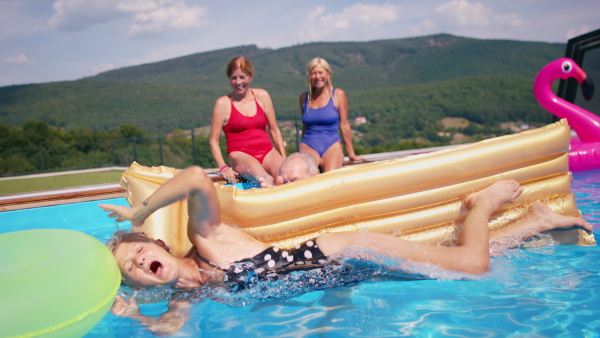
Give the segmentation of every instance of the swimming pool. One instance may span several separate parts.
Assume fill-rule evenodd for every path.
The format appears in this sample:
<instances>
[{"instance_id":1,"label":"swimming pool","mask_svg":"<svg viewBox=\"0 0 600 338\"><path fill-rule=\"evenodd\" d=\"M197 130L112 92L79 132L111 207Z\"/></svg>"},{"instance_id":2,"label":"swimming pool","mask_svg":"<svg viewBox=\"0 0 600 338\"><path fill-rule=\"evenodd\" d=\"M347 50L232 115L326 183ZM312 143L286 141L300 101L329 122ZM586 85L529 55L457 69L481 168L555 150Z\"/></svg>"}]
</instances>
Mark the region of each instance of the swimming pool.
<instances>
[{"instance_id":1,"label":"swimming pool","mask_svg":"<svg viewBox=\"0 0 600 338\"><path fill-rule=\"evenodd\" d=\"M565 337L576 336L591 337L600 335L600 263L600 251L599 247L557 246L548 245L526 250L507 250L504 257L494 259L491 273L483 280L453 280L407 279L396 276L377 276L357 284L343 286L321 291L312 291L296 297L255 303L244 307L233 307L209 300L199 302L191 308L191 318L177 336L239 336L250 337L274 336L313 337L318 336L341 337L348 336L367 337L448 335L470 337L540 336ZM103 241L113 232L115 223L98 208L97 201L0 213L0 232L39 228L66 227L87 233ZM600 170L575 173L572 188L584 217L594 225L596 239L600 237ZM108 314L86 337L120 337L124 336L153 337L149 332L132 320ZM142 313L156 317L167 309L166 302L141 305ZM112 199L102 202L126 205L125 199Z\"/></svg>"}]
</instances>

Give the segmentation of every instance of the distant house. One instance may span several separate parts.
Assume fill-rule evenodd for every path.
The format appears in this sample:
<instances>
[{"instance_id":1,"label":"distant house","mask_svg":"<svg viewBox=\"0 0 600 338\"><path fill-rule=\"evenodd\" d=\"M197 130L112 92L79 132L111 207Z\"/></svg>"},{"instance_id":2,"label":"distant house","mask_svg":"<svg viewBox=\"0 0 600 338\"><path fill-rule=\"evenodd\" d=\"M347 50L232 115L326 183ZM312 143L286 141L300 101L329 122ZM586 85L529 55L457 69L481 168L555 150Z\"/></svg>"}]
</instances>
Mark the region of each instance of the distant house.
<instances>
[{"instance_id":1,"label":"distant house","mask_svg":"<svg viewBox=\"0 0 600 338\"><path fill-rule=\"evenodd\" d=\"M523 123L518 124L520 125L513 126L510 128L513 132L517 133L522 131L530 129L530 128L529 124Z\"/></svg>"},{"instance_id":2,"label":"distant house","mask_svg":"<svg viewBox=\"0 0 600 338\"><path fill-rule=\"evenodd\" d=\"M354 124L356 125L360 125L366 123L367 121L366 117L356 117L354 120Z\"/></svg>"},{"instance_id":3,"label":"distant house","mask_svg":"<svg viewBox=\"0 0 600 338\"><path fill-rule=\"evenodd\" d=\"M529 124L521 122L503 122L505 123L501 123L501 128L506 129L510 129L512 132L517 133L522 131L531 129L531 127Z\"/></svg>"}]
</instances>

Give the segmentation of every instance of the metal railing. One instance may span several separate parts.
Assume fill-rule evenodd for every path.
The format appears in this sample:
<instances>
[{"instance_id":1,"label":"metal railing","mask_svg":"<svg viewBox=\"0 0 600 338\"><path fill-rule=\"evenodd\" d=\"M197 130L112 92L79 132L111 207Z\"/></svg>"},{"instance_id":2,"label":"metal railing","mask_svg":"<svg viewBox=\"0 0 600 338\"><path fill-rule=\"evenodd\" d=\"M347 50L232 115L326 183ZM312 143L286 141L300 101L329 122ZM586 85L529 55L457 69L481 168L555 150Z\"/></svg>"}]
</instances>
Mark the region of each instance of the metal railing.
<instances>
[{"instance_id":1,"label":"metal railing","mask_svg":"<svg viewBox=\"0 0 600 338\"><path fill-rule=\"evenodd\" d=\"M207 137L197 137L191 132L192 136L150 137L137 137L103 140L85 143L45 143L24 147L8 147L0 148L0 176L10 176L58 171L119 166L127 167L134 161L147 166L165 165L178 168L182 168L195 164L209 168L215 167Z\"/></svg>"}]
</instances>

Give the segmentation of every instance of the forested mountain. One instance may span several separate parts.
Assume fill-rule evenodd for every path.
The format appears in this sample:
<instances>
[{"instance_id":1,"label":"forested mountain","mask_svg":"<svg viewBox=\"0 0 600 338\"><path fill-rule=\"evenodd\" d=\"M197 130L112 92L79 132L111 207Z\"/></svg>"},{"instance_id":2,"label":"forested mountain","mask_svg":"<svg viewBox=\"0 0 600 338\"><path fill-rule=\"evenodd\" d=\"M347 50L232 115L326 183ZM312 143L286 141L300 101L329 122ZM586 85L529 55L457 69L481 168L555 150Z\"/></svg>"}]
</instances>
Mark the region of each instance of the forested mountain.
<instances>
[{"instance_id":1,"label":"forested mountain","mask_svg":"<svg viewBox=\"0 0 600 338\"><path fill-rule=\"evenodd\" d=\"M365 116L369 122L359 128L369 146L397 142L404 138L429 135L440 130L440 120L445 117L463 117L470 121L492 127L501 122L521 120L527 123L542 124L552 121L552 116L540 107L534 99L531 87L536 74L545 64L563 55L565 45L544 43L496 40L481 40L441 34L416 38L361 42L312 43L277 49L261 49L251 45L195 54L159 62L112 70L92 77L71 81L0 87L0 123L21 126L26 120L35 119L54 126L67 128L86 127L99 131L111 130L124 123L135 125L153 134L209 125L215 99L229 91L229 85L224 73L226 64L233 56L244 55L250 58L255 68L254 86L270 91L279 121L299 118L298 96L306 87L305 66L312 57L321 56L329 61L333 69L333 84L347 91L350 117Z\"/></svg>"}]
</instances>

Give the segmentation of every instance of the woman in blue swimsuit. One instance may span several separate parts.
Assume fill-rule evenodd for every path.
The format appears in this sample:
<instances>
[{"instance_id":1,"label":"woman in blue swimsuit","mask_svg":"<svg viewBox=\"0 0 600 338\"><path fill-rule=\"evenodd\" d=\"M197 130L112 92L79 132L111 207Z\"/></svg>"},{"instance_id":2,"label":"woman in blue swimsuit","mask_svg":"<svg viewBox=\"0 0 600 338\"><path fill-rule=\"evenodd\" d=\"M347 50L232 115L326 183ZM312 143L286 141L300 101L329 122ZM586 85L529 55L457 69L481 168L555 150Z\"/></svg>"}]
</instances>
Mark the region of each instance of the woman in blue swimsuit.
<instances>
[{"instance_id":1,"label":"woman in blue swimsuit","mask_svg":"<svg viewBox=\"0 0 600 338\"><path fill-rule=\"evenodd\" d=\"M300 151L311 155L324 172L342 168L344 156L338 131L340 129L345 145L348 156L351 161L362 161L366 159L355 154L352 142L352 132L348 120L348 105L345 93L341 88L334 89L331 82L332 74L331 69L327 61L318 57L311 60L307 66L307 83L308 91L301 94L299 98L303 124L303 137L300 146Z\"/></svg>"}]
</instances>

